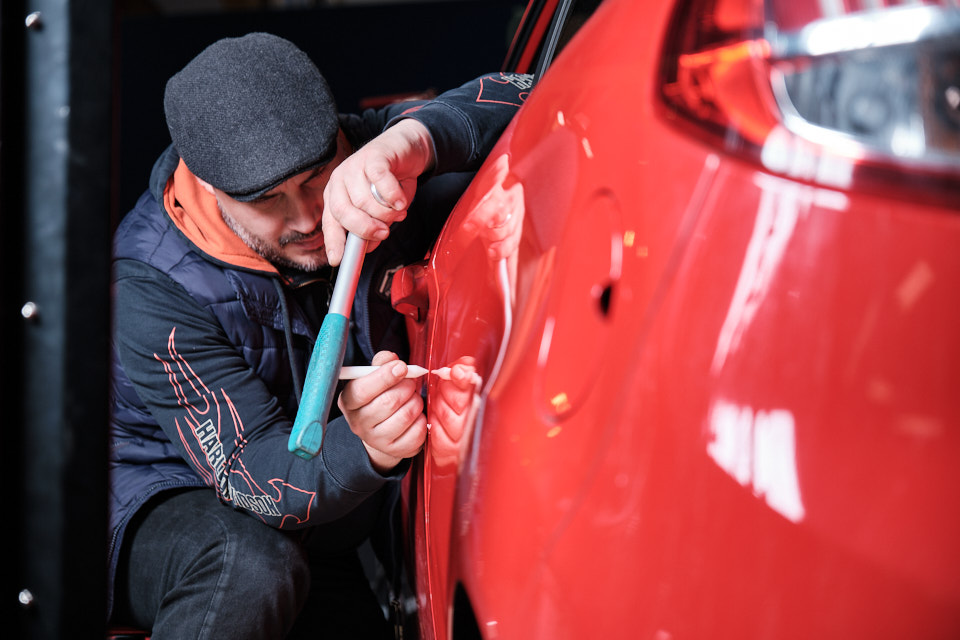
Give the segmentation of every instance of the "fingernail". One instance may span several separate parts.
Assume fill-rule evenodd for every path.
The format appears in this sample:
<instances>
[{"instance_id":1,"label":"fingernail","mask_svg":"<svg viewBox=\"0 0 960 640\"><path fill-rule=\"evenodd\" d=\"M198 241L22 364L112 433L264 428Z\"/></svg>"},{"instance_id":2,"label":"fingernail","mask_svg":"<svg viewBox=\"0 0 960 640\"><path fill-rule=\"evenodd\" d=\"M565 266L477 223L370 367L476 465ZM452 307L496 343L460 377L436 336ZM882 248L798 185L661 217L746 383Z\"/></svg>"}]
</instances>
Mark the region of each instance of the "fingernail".
<instances>
[{"instance_id":1,"label":"fingernail","mask_svg":"<svg viewBox=\"0 0 960 640\"><path fill-rule=\"evenodd\" d=\"M399 361L392 367L392 373L396 376L401 376L405 375L406 365Z\"/></svg>"}]
</instances>

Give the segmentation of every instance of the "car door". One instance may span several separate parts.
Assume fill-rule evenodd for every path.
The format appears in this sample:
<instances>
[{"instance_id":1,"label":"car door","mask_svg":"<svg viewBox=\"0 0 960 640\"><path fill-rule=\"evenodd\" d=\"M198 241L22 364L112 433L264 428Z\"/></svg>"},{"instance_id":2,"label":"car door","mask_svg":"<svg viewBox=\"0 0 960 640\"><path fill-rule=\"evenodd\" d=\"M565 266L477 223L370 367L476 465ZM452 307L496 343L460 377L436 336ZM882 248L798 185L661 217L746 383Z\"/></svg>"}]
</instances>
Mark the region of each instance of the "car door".
<instances>
[{"instance_id":1,"label":"car door","mask_svg":"<svg viewBox=\"0 0 960 640\"><path fill-rule=\"evenodd\" d=\"M955 293L960 277L957 140L958 14L955 3L836 3L783 0L683 0L666 4L606 0L555 58L453 212L429 259L396 281L409 312L417 362L437 369L469 357L480 379L471 393L459 394L434 376L427 382L428 446L412 470L407 498L412 566L423 637L454 638L714 637L733 638L956 637L960 624L959 510L947 508L960 481L960 415L951 384L960 377ZM521 47L528 69L539 67L537 54Z\"/></svg>"},{"instance_id":2,"label":"car door","mask_svg":"<svg viewBox=\"0 0 960 640\"><path fill-rule=\"evenodd\" d=\"M522 206L522 201L500 187L506 167L491 157L489 170L481 172L456 209L470 213L448 224L428 260L401 270L393 279L393 306L407 315L413 362L441 369L469 355L479 375L478 385L461 414L455 417L438 415L445 382L432 376L427 383L427 412L431 430L428 447L415 461L404 487L404 507L407 559L417 601L419 634L424 638L447 638L455 589L449 566L454 497L458 484L458 474L486 387L495 377L501 363L511 323L510 259L490 258L490 241L498 241L500 253L508 254L510 238L502 237L509 229L518 239L523 215L517 210L505 227L495 220L494 238L477 236L471 225L487 226L505 207ZM531 0L522 16L503 65L503 71L542 77L559 51L598 4L598 0ZM487 198L483 203L470 199Z\"/></svg>"}]
</instances>

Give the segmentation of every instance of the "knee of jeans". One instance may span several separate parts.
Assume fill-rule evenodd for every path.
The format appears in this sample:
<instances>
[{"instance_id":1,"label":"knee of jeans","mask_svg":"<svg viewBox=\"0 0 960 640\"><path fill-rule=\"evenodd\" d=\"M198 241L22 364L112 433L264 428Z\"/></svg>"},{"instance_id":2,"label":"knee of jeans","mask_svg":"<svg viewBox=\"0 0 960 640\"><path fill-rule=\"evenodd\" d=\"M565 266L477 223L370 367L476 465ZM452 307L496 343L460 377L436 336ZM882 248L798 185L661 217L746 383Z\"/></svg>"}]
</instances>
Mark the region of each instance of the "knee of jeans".
<instances>
[{"instance_id":1,"label":"knee of jeans","mask_svg":"<svg viewBox=\"0 0 960 640\"><path fill-rule=\"evenodd\" d=\"M308 557L298 537L272 528L251 519L252 526L240 531L235 528L223 538L220 553L223 564L223 578L229 582L232 591L249 591L248 597L256 597L255 594L269 594L271 598L289 598L292 603L302 603L310 587L310 574Z\"/></svg>"}]
</instances>

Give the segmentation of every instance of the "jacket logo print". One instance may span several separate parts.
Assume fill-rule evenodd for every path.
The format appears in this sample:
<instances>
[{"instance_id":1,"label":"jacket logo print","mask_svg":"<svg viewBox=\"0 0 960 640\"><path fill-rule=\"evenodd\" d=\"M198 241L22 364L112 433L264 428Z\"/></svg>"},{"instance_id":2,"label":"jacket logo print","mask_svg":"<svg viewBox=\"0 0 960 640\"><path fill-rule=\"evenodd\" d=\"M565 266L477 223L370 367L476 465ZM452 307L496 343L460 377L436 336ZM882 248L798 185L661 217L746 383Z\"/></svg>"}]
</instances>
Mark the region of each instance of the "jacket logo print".
<instances>
[{"instance_id":1,"label":"jacket logo print","mask_svg":"<svg viewBox=\"0 0 960 640\"><path fill-rule=\"evenodd\" d=\"M179 404L185 411L182 419L176 419L176 428L192 467L199 473L206 484L214 487L222 500L256 514L261 518L280 518L280 529L292 518L298 525L307 521L316 493L295 487L278 478L267 481L268 489L264 489L245 468L241 457L246 444L243 422L228 394L222 388L218 393L210 390L175 347L175 326L167 338L167 359L155 353L154 357L162 364ZM305 508L292 508L292 513L283 513L284 502L291 500L299 504L305 501ZM233 448L229 458L225 455L224 428ZM308 514L305 519L291 514L298 512Z\"/></svg>"},{"instance_id":2,"label":"jacket logo print","mask_svg":"<svg viewBox=\"0 0 960 640\"><path fill-rule=\"evenodd\" d=\"M497 76L487 76L480 79L480 91L475 102L510 104L520 107L525 102L533 85L533 74L501 73ZM493 89L507 85L511 85L520 90L515 96L508 96L502 95Z\"/></svg>"}]
</instances>

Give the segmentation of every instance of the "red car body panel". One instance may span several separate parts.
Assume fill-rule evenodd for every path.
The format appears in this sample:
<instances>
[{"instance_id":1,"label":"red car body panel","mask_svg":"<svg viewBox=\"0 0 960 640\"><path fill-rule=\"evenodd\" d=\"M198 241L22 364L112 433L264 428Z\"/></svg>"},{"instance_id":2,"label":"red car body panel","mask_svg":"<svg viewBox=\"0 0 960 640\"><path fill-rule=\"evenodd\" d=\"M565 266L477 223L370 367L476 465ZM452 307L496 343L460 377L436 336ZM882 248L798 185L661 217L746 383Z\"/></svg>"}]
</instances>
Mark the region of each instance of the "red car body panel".
<instances>
[{"instance_id":1,"label":"red car body panel","mask_svg":"<svg viewBox=\"0 0 960 640\"><path fill-rule=\"evenodd\" d=\"M607 0L551 67L457 206L427 263L404 275L422 316L409 322L415 361L435 369L470 356L484 381L460 415L442 409L443 382L431 376L426 397L430 436L408 479L405 499L410 558L422 638L449 638L457 591L462 591L484 638L960 638L960 334L960 199L925 202L906 179L882 195L855 182L832 188L774 173L746 157L727 153L678 123L662 103L659 67L670 4Z\"/></svg>"}]
</instances>

